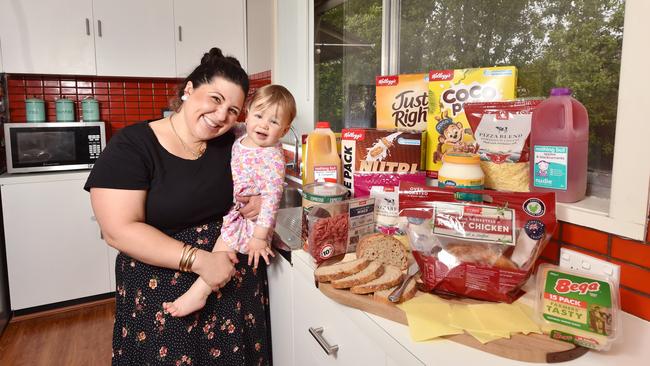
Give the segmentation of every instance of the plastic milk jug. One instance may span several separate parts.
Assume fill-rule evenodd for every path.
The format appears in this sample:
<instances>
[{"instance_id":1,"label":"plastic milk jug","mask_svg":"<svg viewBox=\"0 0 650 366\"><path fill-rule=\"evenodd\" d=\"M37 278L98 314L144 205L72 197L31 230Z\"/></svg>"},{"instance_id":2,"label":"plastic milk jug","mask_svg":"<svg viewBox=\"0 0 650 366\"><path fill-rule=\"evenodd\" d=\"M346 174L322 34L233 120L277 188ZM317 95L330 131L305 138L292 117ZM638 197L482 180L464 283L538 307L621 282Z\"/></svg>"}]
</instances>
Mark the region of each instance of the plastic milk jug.
<instances>
[{"instance_id":1,"label":"plastic milk jug","mask_svg":"<svg viewBox=\"0 0 650 366\"><path fill-rule=\"evenodd\" d=\"M540 192L551 191L556 192L556 202L575 202L584 198L586 193L589 125L587 110L580 102L571 97L571 90L567 88L552 88L550 97L538 105L533 111L532 116L530 142L530 151L532 155L530 161L530 190Z\"/></svg>"},{"instance_id":2,"label":"plastic milk jug","mask_svg":"<svg viewBox=\"0 0 650 366\"><path fill-rule=\"evenodd\" d=\"M329 122L317 122L316 127L307 137L307 144L305 162L305 173L303 185L309 184L315 182L335 182L340 184L342 179L341 172L341 160L337 152L336 139L335 135L330 128Z\"/></svg>"}]
</instances>

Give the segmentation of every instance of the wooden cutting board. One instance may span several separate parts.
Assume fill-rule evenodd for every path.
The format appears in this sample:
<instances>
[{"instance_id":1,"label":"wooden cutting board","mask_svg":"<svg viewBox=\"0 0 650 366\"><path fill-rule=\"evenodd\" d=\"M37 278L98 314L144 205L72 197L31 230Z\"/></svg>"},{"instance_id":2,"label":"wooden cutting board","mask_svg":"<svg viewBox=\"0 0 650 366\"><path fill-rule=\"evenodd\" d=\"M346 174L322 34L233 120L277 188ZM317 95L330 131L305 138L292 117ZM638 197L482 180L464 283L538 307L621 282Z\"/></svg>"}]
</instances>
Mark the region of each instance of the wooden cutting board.
<instances>
[{"instance_id":1,"label":"wooden cutting board","mask_svg":"<svg viewBox=\"0 0 650 366\"><path fill-rule=\"evenodd\" d=\"M558 341L550 338L546 335L536 334L513 334L510 339L500 339L483 344L468 334L445 336L444 338L479 350L510 359L527 362L544 363L552 363L570 361L583 355L590 349L569 343ZM340 304L356 308L364 311L402 324L408 325L406 314L397 306L373 300L371 295L362 295L354 294L347 290L335 289L328 283L319 283L318 287L323 294ZM335 262L326 262L322 265L327 265Z\"/></svg>"}]
</instances>

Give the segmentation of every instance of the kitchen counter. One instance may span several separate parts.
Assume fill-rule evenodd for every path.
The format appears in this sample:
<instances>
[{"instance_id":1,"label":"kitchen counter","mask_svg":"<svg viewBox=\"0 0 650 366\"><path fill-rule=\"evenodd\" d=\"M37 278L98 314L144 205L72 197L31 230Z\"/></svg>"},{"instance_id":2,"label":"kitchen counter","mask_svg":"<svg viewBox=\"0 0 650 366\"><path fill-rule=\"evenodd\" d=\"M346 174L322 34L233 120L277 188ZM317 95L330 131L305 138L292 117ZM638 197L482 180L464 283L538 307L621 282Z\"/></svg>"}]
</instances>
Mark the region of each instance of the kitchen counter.
<instances>
[{"instance_id":1,"label":"kitchen counter","mask_svg":"<svg viewBox=\"0 0 650 366\"><path fill-rule=\"evenodd\" d=\"M407 326L380 317L360 310L340 305L341 311L373 341L379 345L394 360L392 364L404 366L414 364L413 356L424 365L451 365L478 364L482 366L525 365L529 363L507 359L465 346L455 342L443 339L438 339L425 342L412 342ZM591 366L598 365L647 365L650 355L650 323L644 320L623 312L622 319L622 338L607 352L590 351L586 354L574 360L562 364ZM296 276L307 276L309 280L313 282L313 271L315 267L315 263L309 254L301 250L291 252ZM323 302L332 301L324 295L320 294ZM410 355L404 355L404 348ZM299 297L295 301L299 303Z\"/></svg>"}]
</instances>

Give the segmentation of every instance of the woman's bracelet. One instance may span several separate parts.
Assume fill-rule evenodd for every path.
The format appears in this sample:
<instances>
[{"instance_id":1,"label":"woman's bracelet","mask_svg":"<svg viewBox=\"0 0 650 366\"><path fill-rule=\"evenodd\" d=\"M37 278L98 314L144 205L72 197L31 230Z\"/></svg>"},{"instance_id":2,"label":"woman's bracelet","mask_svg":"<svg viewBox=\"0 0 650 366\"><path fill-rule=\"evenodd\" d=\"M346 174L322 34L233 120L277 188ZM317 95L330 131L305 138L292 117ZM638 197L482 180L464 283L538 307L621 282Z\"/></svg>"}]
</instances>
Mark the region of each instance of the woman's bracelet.
<instances>
[{"instance_id":1,"label":"woman's bracelet","mask_svg":"<svg viewBox=\"0 0 650 366\"><path fill-rule=\"evenodd\" d=\"M183 249L180 261L179 262L179 270L183 272L184 266L188 258L188 254L190 249L192 248L190 245L186 244L183 247Z\"/></svg>"},{"instance_id":2,"label":"woman's bracelet","mask_svg":"<svg viewBox=\"0 0 650 366\"><path fill-rule=\"evenodd\" d=\"M193 247L189 245L185 245L183 250L183 254L180 261L179 266L179 270L183 272L192 272L192 266L196 258L196 252L199 248Z\"/></svg>"}]
</instances>

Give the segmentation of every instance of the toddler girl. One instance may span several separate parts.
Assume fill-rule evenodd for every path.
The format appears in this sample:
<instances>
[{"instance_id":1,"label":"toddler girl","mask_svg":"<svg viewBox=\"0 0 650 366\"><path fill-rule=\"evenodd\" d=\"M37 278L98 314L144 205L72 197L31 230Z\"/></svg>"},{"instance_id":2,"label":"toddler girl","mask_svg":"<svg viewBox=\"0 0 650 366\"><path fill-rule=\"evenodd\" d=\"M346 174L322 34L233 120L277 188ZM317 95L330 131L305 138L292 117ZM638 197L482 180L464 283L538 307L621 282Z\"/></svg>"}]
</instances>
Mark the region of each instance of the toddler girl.
<instances>
[{"instance_id":1,"label":"toddler girl","mask_svg":"<svg viewBox=\"0 0 650 366\"><path fill-rule=\"evenodd\" d=\"M259 214L255 222L244 218L238 211L240 207L237 202L224 218L220 236L217 241L213 251L237 251L248 255L248 262L256 270L260 256L269 264L269 255L274 256L270 244L275 222L275 216L282 196L285 172L285 159L279 140L287 133L296 114L295 100L287 89L279 85L267 85L257 90L247 104L246 133L233 143L231 164L234 194L242 196L261 195L262 202ZM211 292L211 288L199 277L188 291L173 302L163 304L164 309L175 317L184 316L202 308Z\"/></svg>"}]
</instances>

